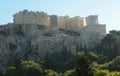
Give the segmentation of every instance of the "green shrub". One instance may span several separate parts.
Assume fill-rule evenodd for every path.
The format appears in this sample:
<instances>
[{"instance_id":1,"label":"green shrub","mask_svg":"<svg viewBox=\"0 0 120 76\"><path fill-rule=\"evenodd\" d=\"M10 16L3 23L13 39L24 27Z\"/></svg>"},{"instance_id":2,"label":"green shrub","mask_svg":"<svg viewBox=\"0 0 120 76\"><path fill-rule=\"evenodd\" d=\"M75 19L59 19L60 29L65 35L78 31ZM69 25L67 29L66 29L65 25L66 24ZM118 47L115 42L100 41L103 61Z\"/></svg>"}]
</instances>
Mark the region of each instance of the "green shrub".
<instances>
[{"instance_id":1,"label":"green shrub","mask_svg":"<svg viewBox=\"0 0 120 76\"><path fill-rule=\"evenodd\" d=\"M0 76L3 76L3 73L4 72L0 71Z\"/></svg>"},{"instance_id":2,"label":"green shrub","mask_svg":"<svg viewBox=\"0 0 120 76\"><path fill-rule=\"evenodd\" d=\"M65 51L59 52L58 52L51 54L47 56L46 57L43 61L43 63L42 63L46 69L51 69L61 73L64 73L66 70L74 68L77 64L77 57L71 54L71 53L64 50Z\"/></svg>"},{"instance_id":3,"label":"green shrub","mask_svg":"<svg viewBox=\"0 0 120 76\"><path fill-rule=\"evenodd\" d=\"M109 72L109 70L97 70L94 72L94 76L120 76L120 72L112 71L114 72Z\"/></svg>"},{"instance_id":4,"label":"green shrub","mask_svg":"<svg viewBox=\"0 0 120 76\"><path fill-rule=\"evenodd\" d=\"M75 71L77 74L77 76L93 76L93 68L90 61L89 60L87 56L83 53L78 53L78 65L75 69Z\"/></svg>"},{"instance_id":5,"label":"green shrub","mask_svg":"<svg viewBox=\"0 0 120 76\"><path fill-rule=\"evenodd\" d=\"M64 76L77 76L75 70L76 69L71 69L73 70L67 70L64 74Z\"/></svg>"},{"instance_id":6,"label":"green shrub","mask_svg":"<svg viewBox=\"0 0 120 76\"><path fill-rule=\"evenodd\" d=\"M60 76L57 72L50 69L46 69L48 70L45 70L46 76Z\"/></svg>"},{"instance_id":7,"label":"green shrub","mask_svg":"<svg viewBox=\"0 0 120 76\"><path fill-rule=\"evenodd\" d=\"M22 61L22 62L19 69L19 75L22 76L44 76L44 71L42 67L37 63L36 63L33 61Z\"/></svg>"},{"instance_id":8,"label":"green shrub","mask_svg":"<svg viewBox=\"0 0 120 76\"><path fill-rule=\"evenodd\" d=\"M109 74L109 70L97 70L94 72L94 76L108 76Z\"/></svg>"},{"instance_id":9,"label":"green shrub","mask_svg":"<svg viewBox=\"0 0 120 76\"><path fill-rule=\"evenodd\" d=\"M108 76L120 76L120 72L112 72L108 74L110 75Z\"/></svg>"},{"instance_id":10,"label":"green shrub","mask_svg":"<svg viewBox=\"0 0 120 76\"><path fill-rule=\"evenodd\" d=\"M112 71L120 71L120 56L117 56L116 58L112 60L108 67L109 70Z\"/></svg>"}]
</instances>

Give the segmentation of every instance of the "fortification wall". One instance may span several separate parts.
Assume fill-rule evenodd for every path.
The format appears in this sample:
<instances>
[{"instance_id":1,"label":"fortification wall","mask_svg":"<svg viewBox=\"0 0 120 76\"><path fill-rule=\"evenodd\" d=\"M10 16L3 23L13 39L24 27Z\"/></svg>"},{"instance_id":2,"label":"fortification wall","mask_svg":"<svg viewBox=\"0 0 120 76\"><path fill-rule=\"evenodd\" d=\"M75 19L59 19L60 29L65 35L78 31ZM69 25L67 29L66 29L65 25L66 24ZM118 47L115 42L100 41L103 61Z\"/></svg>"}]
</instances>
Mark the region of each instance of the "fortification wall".
<instances>
[{"instance_id":1,"label":"fortification wall","mask_svg":"<svg viewBox=\"0 0 120 76\"><path fill-rule=\"evenodd\" d=\"M36 24L48 26L50 29L56 29L60 28L68 30L77 31L81 31L81 30L85 32L88 31L88 32L90 31L102 33L100 34L104 36L106 34L106 30L105 25L102 25L98 23L98 16L96 15L91 15L87 17L86 18L86 26L84 26L84 18L82 17L77 16L72 18L71 18L68 16L63 16L57 17L57 15L52 15L50 16L46 14L48 13L40 12L35 12L24 10L25 11L20 11L20 12L15 14L14 17L14 24Z\"/></svg>"},{"instance_id":2,"label":"fortification wall","mask_svg":"<svg viewBox=\"0 0 120 76\"><path fill-rule=\"evenodd\" d=\"M84 24L84 19L83 18L78 16L71 18L68 17L70 16L60 16L58 19L58 24L59 28L66 29L67 30L80 31Z\"/></svg>"},{"instance_id":3,"label":"fortification wall","mask_svg":"<svg viewBox=\"0 0 120 76\"><path fill-rule=\"evenodd\" d=\"M69 16L59 16L58 19L58 27L63 29L67 29L67 28L69 24Z\"/></svg>"},{"instance_id":4,"label":"fortification wall","mask_svg":"<svg viewBox=\"0 0 120 76\"><path fill-rule=\"evenodd\" d=\"M50 29L56 31L58 30L58 23L57 20L58 22L57 18L58 20L57 15L51 15L50 18Z\"/></svg>"},{"instance_id":5,"label":"fortification wall","mask_svg":"<svg viewBox=\"0 0 120 76\"><path fill-rule=\"evenodd\" d=\"M90 25L99 24L98 21L98 15L91 15L87 17L86 18L86 25Z\"/></svg>"},{"instance_id":6,"label":"fortification wall","mask_svg":"<svg viewBox=\"0 0 120 76\"><path fill-rule=\"evenodd\" d=\"M97 25L85 26L82 30L82 32L89 32L87 33L92 32L98 33L102 36L100 37L104 37L106 34L106 25L104 24L95 24Z\"/></svg>"},{"instance_id":7,"label":"fortification wall","mask_svg":"<svg viewBox=\"0 0 120 76\"><path fill-rule=\"evenodd\" d=\"M82 32L80 37L79 38L80 42L78 43L81 43L82 47L86 47L85 46L88 48L92 48L96 46L96 45L100 43L101 39L102 39L100 34L97 32Z\"/></svg>"},{"instance_id":8,"label":"fortification wall","mask_svg":"<svg viewBox=\"0 0 120 76\"><path fill-rule=\"evenodd\" d=\"M24 10L25 11L20 11L20 12L13 15L14 19L13 23L14 22L16 24L36 24L49 25L49 21L48 16L46 13L42 12L35 12Z\"/></svg>"}]
</instances>

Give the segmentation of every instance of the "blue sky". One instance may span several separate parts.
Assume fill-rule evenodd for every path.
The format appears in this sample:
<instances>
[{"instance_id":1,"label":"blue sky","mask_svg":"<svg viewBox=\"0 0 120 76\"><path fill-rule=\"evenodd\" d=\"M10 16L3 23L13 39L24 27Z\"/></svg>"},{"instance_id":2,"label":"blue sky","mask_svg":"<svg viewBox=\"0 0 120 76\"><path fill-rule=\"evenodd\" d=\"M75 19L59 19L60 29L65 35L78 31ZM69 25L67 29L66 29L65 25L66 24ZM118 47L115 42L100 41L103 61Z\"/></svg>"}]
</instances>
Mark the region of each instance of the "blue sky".
<instances>
[{"instance_id":1,"label":"blue sky","mask_svg":"<svg viewBox=\"0 0 120 76\"><path fill-rule=\"evenodd\" d=\"M99 15L99 23L104 24L106 24L107 32L111 30L120 30L120 0L1 0L0 3L0 25L10 23L14 20L13 19L12 15L21 10L28 9L28 10L37 11L43 11L49 14L50 15L54 14L55 15L61 16L68 15L71 17L78 16L85 17L89 15Z\"/></svg>"}]
</instances>

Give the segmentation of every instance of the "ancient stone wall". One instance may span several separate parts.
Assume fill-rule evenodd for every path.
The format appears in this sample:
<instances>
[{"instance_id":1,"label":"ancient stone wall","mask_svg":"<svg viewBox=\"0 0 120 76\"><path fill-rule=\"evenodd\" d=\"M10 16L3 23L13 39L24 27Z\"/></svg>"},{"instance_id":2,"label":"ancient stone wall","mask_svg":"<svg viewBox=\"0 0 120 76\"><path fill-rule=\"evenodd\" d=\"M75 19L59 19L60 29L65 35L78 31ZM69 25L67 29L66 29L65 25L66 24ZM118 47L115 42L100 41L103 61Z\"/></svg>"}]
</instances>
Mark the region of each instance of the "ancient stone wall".
<instances>
[{"instance_id":1,"label":"ancient stone wall","mask_svg":"<svg viewBox=\"0 0 120 76\"><path fill-rule=\"evenodd\" d=\"M96 15L91 15L87 17L86 18L86 25L91 25L98 24L98 16Z\"/></svg>"},{"instance_id":2,"label":"ancient stone wall","mask_svg":"<svg viewBox=\"0 0 120 76\"><path fill-rule=\"evenodd\" d=\"M14 19L14 23L17 24L37 24L48 25L49 22L47 21L49 21L48 16L46 13L42 12L35 12L24 10L25 11L20 11L20 12L13 15Z\"/></svg>"},{"instance_id":3,"label":"ancient stone wall","mask_svg":"<svg viewBox=\"0 0 120 76\"><path fill-rule=\"evenodd\" d=\"M80 31L84 24L84 19L83 18L78 16L71 18L68 17L70 16L60 16L58 19L58 24L59 28L66 29L67 30Z\"/></svg>"},{"instance_id":4,"label":"ancient stone wall","mask_svg":"<svg viewBox=\"0 0 120 76\"><path fill-rule=\"evenodd\" d=\"M82 30L82 32L91 32L98 33L102 36L100 37L104 37L106 34L106 28L105 24L94 24L96 25L89 26L85 26Z\"/></svg>"},{"instance_id":5,"label":"ancient stone wall","mask_svg":"<svg viewBox=\"0 0 120 76\"><path fill-rule=\"evenodd\" d=\"M79 42L83 48L84 47L86 46L88 48L92 48L99 44L102 38L101 37L100 33L96 32L82 32L80 37L79 38Z\"/></svg>"},{"instance_id":6,"label":"ancient stone wall","mask_svg":"<svg viewBox=\"0 0 120 76\"><path fill-rule=\"evenodd\" d=\"M70 18L69 21L69 28L68 29L75 31L80 31L83 27L84 23L84 19L82 17L76 16L77 17Z\"/></svg>"},{"instance_id":7,"label":"ancient stone wall","mask_svg":"<svg viewBox=\"0 0 120 76\"><path fill-rule=\"evenodd\" d=\"M95 46L100 43L102 38L105 37L106 33L106 28L104 24L93 24L95 25L90 25L89 27L89 25L84 27L83 29L82 27L80 39L81 41L79 42L83 45L81 46L85 46L85 45L89 48L91 48Z\"/></svg>"},{"instance_id":8,"label":"ancient stone wall","mask_svg":"<svg viewBox=\"0 0 120 76\"><path fill-rule=\"evenodd\" d=\"M58 19L58 27L63 29L67 29L69 25L69 16L59 16Z\"/></svg>"},{"instance_id":9,"label":"ancient stone wall","mask_svg":"<svg viewBox=\"0 0 120 76\"><path fill-rule=\"evenodd\" d=\"M54 31L57 31L58 29L58 24L57 15L51 15L50 18L50 29Z\"/></svg>"}]
</instances>

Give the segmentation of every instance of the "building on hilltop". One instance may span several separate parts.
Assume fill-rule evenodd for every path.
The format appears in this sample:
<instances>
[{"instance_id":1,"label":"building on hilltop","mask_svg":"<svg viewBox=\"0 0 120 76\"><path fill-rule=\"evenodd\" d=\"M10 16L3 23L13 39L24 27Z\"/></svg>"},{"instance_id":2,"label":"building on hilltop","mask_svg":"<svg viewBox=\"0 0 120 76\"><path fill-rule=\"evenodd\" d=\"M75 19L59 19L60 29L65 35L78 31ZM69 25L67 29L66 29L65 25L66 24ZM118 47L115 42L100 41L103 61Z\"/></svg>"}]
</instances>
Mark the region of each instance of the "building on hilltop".
<instances>
[{"instance_id":1,"label":"building on hilltop","mask_svg":"<svg viewBox=\"0 0 120 76\"><path fill-rule=\"evenodd\" d=\"M68 30L76 31L80 31L84 25L84 18L78 16L71 18L68 17L70 16L62 16L58 17L58 24L59 28L65 29Z\"/></svg>"},{"instance_id":2,"label":"building on hilltop","mask_svg":"<svg viewBox=\"0 0 120 76\"><path fill-rule=\"evenodd\" d=\"M60 30L58 29L60 29L64 30L65 34L73 35L74 33L74 36L77 36L79 34L80 36L78 37L80 42L79 42L82 46L87 45L87 47L93 47L97 44L101 42L100 41L106 34L106 28L105 24L99 24L98 21L98 15L91 15L87 17L86 16L84 21L84 17L77 16L75 17L70 18L69 16L59 16L59 17L56 15L47 15L47 13L41 12L35 12L24 10L24 11L17 13L14 15L14 24L34 24L34 26L33 26L29 27L30 26L24 26L24 31L26 31L25 29L29 30L26 33L26 34L30 32L30 33L36 34L37 33L42 31L38 29L38 26L35 26L35 25L41 25L48 26L49 31L47 31L55 34L59 34L58 30L59 32ZM32 29L36 29L37 30L33 30L35 32L31 32L32 30ZM27 28L32 28L30 29ZM86 23L86 27L85 25ZM75 35L76 33L77 35Z\"/></svg>"},{"instance_id":3,"label":"building on hilltop","mask_svg":"<svg viewBox=\"0 0 120 76\"><path fill-rule=\"evenodd\" d=\"M102 38L106 35L106 25L104 24L99 24L98 21L98 15L91 15L87 17L86 18L86 26L81 30L84 32L95 32L100 34Z\"/></svg>"},{"instance_id":4,"label":"building on hilltop","mask_svg":"<svg viewBox=\"0 0 120 76\"><path fill-rule=\"evenodd\" d=\"M100 43L102 38L105 37L106 33L106 25L104 24L99 24L98 21L98 16L96 15L91 15L87 17L86 18L86 26L84 26L81 30L81 40L80 38L82 45L82 46L86 46L85 45L90 48L91 47L93 47Z\"/></svg>"},{"instance_id":5,"label":"building on hilltop","mask_svg":"<svg viewBox=\"0 0 120 76\"><path fill-rule=\"evenodd\" d=\"M37 24L48 25L49 18L48 17L47 13L41 12L36 12L25 10L23 11L21 11L13 15L14 19L14 23L17 24Z\"/></svg>"},{"instance_id":6,"label":"building on hilltop","mask_svg":"<svg viewBox=\"0 0 120 76\"><path fill-rule=\"evenodd\" d=\"M56 19L58 19L57 16L58 15L51 15L50 18L50 30L57 31L58 29L58 20Z\"/></svg>"},{"instance_id":7,"label":"building on hilltop","mask_svg":"<svg viewBox=\"0 0 120 76\"><path fill-rule=\"evenodd\" d=\"M91 15L87 17L86 18L86 25L90 25L99 24L98 21L98 15Z\"/></svg>"},{"instance_id":8,"label":"building on hilltop","mask_svg":"<svg viewBox=\"0 0 120 76\"><path fill-rule=\"evenodd\" d=\"M50 30L51 29L55 27L57 29L59 28L68 30L77 31L82 31L80 30L85 31L91 31L95 32L96 29L96 32L101 31L102 31L102 35L105 35L106 34L105 30L106 31L105 25L102 25L98 23L98 15L91 15L85 18L85 20L85 22L83 17L81 17L77 16L72 18L69 18L69 16L60 16L58 17L54 15L47 15L47 13L41 12L35 12L24 10L25 11L21 11L15 14L14 14L13 18L14 16L14 24L40 24L45 26L49 26ZM84 24L86 21L86 26L84 26Z\"/></svg>"}]
</instances>

